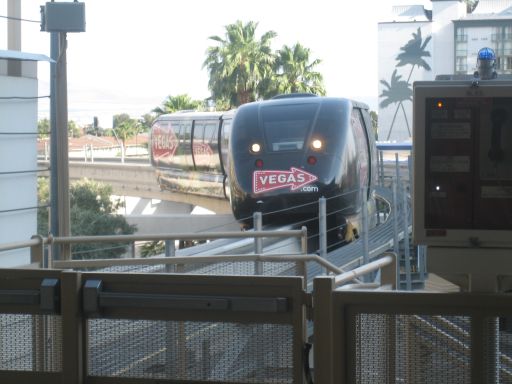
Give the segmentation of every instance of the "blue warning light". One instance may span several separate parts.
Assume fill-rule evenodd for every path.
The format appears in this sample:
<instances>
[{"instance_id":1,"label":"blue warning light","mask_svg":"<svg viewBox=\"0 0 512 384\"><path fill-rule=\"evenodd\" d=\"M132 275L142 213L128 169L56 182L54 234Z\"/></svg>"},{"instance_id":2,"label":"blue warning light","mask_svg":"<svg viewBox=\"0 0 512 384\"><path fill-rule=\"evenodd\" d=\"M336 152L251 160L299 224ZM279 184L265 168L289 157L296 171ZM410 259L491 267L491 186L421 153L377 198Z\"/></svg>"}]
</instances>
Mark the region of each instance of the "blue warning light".
<instances>
[{"instance_id":1,"label":"blue warning light","mask_svg":"<svg viewBox=\"0 0 512 384\"><path fill-rule=\"evenodd\" d=\"M481 60L495 60L496 58L494 50L490 49L492 48L485 47L485 48L480 49L478 53L478 59Z\"/></svg>"}]
</instances>

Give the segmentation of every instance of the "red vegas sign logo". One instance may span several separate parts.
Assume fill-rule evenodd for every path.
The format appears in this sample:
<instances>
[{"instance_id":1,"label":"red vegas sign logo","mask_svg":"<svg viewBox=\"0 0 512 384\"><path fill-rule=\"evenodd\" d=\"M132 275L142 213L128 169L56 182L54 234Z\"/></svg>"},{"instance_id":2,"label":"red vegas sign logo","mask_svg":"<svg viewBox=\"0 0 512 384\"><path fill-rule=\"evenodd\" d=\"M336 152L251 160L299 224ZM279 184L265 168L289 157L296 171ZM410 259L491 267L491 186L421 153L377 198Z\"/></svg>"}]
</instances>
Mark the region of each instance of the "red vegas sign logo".
<instances>
[{"instance_id":1,"label":"red vegas sign logo","mask_svg":"<svg viewBox=\"0 0 512 384\"><path fill-rule=\"evenodd\" d=\"M292 167L291 166L290 171L277 170L255 171L253 174L253 193L260 193L290 187L292 191L296 190L317 180L317 176L303 170Z\"/></svg>"}]
</instances>

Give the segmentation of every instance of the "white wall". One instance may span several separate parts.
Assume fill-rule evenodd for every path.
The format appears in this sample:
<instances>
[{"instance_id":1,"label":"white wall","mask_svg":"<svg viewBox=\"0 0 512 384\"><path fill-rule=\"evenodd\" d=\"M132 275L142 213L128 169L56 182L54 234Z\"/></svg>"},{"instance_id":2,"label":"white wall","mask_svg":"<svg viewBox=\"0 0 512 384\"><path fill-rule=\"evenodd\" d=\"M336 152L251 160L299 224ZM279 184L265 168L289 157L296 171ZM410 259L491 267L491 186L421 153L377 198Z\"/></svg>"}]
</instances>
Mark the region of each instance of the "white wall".
<instances>
[{"instance_id":1,"label":"white wall","mask_svg":"<svg viewBox=\"0 0 512 384\"><path fill-rule=\"evenodd\" d=\"M18 241L28 241L37 231L37 211L33 209L8 212L3 211L37 206L37 173L23 173L1 174L1 173L33 170L37 168L37 153L36 149L37 129L37 99L23 100L13 99L9 100L1 99L0 104L0 244ZM38 92L37 79L24 77L11 77L0 75L0 97L10 97L15 96L30 97L37 96ZM0 253L0 267L13 267L30 263L29 248L21 251L9 251ZM38 65L34 62L34 66Z\"/></svg>"},{"instance_id":2,"label":"white wall","mask_svg":"<svg viewBox=\"0 0 512 384\"><path fill-rule=\"evenodd\" d=\"M435 74L450 74L454 73L455 58L454 57L454 26L453 21L465 16L466 14L466 3L458 1L432 1L432 19L433 48L432 54L434 59L433 69Z\"/></svg>"}]
</instances>

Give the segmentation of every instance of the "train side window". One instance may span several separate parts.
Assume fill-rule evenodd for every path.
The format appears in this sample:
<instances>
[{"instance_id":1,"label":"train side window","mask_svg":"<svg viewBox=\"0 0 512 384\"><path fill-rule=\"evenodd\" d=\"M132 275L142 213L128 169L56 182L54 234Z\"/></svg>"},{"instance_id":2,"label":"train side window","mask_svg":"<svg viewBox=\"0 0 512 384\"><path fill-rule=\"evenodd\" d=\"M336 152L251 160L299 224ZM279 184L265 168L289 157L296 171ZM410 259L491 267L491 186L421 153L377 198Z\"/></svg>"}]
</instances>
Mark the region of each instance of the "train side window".
<instances>
[{"instance_id":1,"label":"train side window","mask_svg":"<svg viewBox=\"0 0 512 384\"><path fill-rule=\"evenodd\" d=\"M195 167L199 170L208 171L216 170L220 172L220 161L218 157L218 147L217 143L218 135L218 121L196 121L194 126L193 139L193 144L192 144Z\"/></svg>"},{"instance_id":2,"label":"train side window","mask_svg":"<svg viewBox=\"0 0 512 384\"><path fill-rule=\"evenodd\" d=\"M229 142L230 138L231 129L232 123L232 119L227 119L222 121L221 133L220 142L220 147L222 162L222 166L225 174L227 173L228 161Z\"/></svg>"},{"instance_id":3,"label":"train side window","mask_svg":"<svg viewBox=\"0 0 512 384\"><path fill-rule=\"evenodd\" d=\"M182 121L178 120L171 122L171 126L175 133L178 142L178 146L176 150L172 159L172 165L177 168L184 169L190 169L193 165L191 156L190 141L191 137L192 121Z\"/></svg>"},{"instance_id":4,"label":"train side window","mask_svg":"<svg viewBox=\"0 0 512 384\"><path fill-rule=\"evenodd\" d=\"M359 154L359 169L360 187L368 187L368 194L369 192L370 181L369 174L369 158L370 160L369 151L368 138L361 112L358 108L353 108L351 115L351 125L354 132L354 136L357 150Z\"/></svg>"}]
</instances>

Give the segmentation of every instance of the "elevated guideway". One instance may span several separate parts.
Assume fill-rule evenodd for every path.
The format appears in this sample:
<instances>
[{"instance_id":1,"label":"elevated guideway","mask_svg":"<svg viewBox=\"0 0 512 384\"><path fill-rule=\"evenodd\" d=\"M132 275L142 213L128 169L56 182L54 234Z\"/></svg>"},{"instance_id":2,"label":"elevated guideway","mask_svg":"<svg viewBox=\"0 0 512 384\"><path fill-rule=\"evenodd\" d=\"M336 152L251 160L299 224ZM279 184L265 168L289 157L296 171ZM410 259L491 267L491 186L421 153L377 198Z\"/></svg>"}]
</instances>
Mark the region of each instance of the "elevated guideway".
<instances>
[{"instance_id":1,"label":"elevated guideway","mask_svg":"<svg viewBox=\"0 0 512 384\"><path fill-rule=\"evenodd\" d=\"M75 161L69 162L69 174L70 180L79 180L85 178L106 183L112 186L114 194L121 196L135 196L143 198L157 199L192 205L193 206L200 206L217 213L232 213L228 200L193 194L188 194L166 191L161 190L157 182L155 171L150 164L122 164L113 162L105 163L90 163ZM42 168L48 168L49 162L39 160L38 165Z\"/></svg>"}]
</instances>

